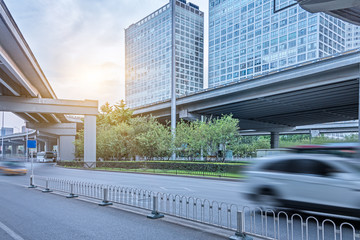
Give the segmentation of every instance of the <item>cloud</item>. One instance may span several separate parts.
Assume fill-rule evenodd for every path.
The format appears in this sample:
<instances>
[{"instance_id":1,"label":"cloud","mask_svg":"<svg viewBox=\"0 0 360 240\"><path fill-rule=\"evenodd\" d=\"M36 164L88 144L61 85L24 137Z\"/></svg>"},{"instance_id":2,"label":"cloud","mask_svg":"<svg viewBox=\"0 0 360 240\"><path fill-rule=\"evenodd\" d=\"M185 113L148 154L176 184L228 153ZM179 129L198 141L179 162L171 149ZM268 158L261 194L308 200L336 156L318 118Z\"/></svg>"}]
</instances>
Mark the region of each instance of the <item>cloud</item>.
<instances>
[{"instance_id":1,"label":"cloud","mask_svg":"<svg viewBox=\"0 0 360 240\"><path fill-rule=\"evenodd\" d=\"M140 0L45 0L4 0L14 18L38 60L49 81L59 98L84 99L98 99L102 102L107 101L116 102L125 97L124 85L124 53L125 49L124 42L124 29L169 2L165 0L144 1ZM207 4L207 0L194 0L203 10Z\"/></svg>"}]
</instances>

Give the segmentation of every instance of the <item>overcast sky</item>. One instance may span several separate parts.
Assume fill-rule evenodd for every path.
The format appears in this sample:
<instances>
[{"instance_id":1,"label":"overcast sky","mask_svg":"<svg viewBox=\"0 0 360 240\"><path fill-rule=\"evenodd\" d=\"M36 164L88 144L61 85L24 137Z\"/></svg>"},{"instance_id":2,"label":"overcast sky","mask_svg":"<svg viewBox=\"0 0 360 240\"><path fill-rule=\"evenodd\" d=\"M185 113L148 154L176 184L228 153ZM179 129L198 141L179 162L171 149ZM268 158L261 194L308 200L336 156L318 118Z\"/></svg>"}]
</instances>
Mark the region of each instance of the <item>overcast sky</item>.
<instances>
[{"instance_id":1,"label":"overcast sky","mask_svg":"<svg viewBox=\"0 0 360 240\"><path fill-rule=\"evenodd\" d=\"M125 75L124 70L124 29L166 4L169 0L153 0L149 1L137 0L4 0L40 65L59 99L92 99L99 100L99 105L107 101L113 104L124 98L125 88L124 79ZM208 0L191 0L192 3L199 5L201 11L205 12L205 50L207 50ZM6 113L5 127L18 127L23 125L23 121L12 117L10 113ZM205 62L205 70L207 67L207 56Z\"/></svg>"}]
</instances>

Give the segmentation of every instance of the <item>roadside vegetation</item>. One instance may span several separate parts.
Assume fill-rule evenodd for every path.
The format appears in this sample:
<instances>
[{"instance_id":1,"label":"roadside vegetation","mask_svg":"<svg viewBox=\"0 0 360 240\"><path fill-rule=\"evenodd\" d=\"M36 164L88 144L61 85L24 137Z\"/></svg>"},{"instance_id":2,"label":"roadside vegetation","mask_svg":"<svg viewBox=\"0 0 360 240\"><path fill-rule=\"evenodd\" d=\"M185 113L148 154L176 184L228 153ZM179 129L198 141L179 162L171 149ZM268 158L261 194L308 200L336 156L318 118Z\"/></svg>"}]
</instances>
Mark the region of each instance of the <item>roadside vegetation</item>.
<instances>
[{"instance_id":1,"label":"roadside vegetation","mask_svg":"<svg viewBox=\"0 0 360 240\"><path fill-rule=\"evenodd\" d=\"M234 155L241 155L244 149L240 148L241 140L239 133L238 120L229 115L224 116L217 118L208 118L203 121L199 121L189 122L181 121L177 124L176 137L174 143L172 140L171 128L169 122L161 123L151 116L143 117L133 117L130 109L126 108L124 103L122 102L113 106L106 104L101 107L101 112L97 118L97 158L104 160L113 160L117 161L132 160L139 158L146 160L170 160L173 150L179 156L190 161L200 160L201 158L210 159L214 161L225 162L226 152L232 151ZM75 142L77 159L83 157L84 132L80 131Z\"/></svg>"},{"instance_id":2,"label":"roadside vegetation","mask_svg":"<svg viewBox=\"0 0 360 240\"><path fill-rule=\"evenodd\" d=\"M227 163L205 162L167 161L108 161L104 162L97 162L96 167L92 170L105 170L126 172L149 173L161 174L176 175L204 176L209 177L241 178L242 177L241 173L248 164L248 162L235 162ZM74 161L66 161L64 162L58 162L58 165L66 167L77 168L84 168L84 162Z\"/></svg>"},{"instance_id":3,"label":"roadside vegetation","mask_svg":"<svg viewBox=\"0 0 360 240\"><path fill-rule=\"evenodd\" d=\"M219 117L208 117L203 121L196 121L188 122L181 120L177 125L175 141L173 143L170 125L168 122L161 123L151 116L143 117L134 117L131 110L126 107L123 101L113 106L107 103L101 106L100 113L97 117L97 159L100 161L126 161L143 160L147 161L158 160L166 161L170 159L173 151L176 151L176 155L191 162L202 161L210 161L220 163L225 162L226 154L231 153L234 158L248 158L255 157L257 149L270 149L270 136L240 136L239 131L239 120L234 118L230 115L226 115ZM323 135L313 138L306 134L302 135L288 135L280 137L280 147L290 147L295 145L312 144L321 144L333 142L356 142L358 138L356 134L347 136L345 139L337 139L329 138ZM79 159L83 158L84 132L79 130L75 143L76 149L76 157Z\"/></svg>"},{"instance_id":4,"label":"roadside vegetation","mask_svg":"<svg viewBox=\"0 0 360 240\"><path fill-rule=\"evenodd\" d=\"M280 147L284 148L299 145L304 145L308 144L321 145L329 143L354 142L358 142L358 134L348 134L350 135L343 137L345 138L338 139L330 138L322 134L316 137L311 138L308 134L303 134L301 135L285 135L280 137L280 141L279 143Z\"/></svg>"}]
</instances>

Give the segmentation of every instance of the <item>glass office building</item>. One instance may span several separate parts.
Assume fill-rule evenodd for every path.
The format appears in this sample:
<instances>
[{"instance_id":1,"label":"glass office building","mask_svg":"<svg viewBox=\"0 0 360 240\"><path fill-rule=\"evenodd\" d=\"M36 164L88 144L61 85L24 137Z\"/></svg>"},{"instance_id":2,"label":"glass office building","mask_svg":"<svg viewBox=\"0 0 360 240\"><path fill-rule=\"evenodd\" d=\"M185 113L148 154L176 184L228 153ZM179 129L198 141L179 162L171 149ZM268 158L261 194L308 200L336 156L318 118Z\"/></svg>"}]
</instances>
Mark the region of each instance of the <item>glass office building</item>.
<instances>
[{"instance_id":1,"label":"glass office building","mask_svg":"<svg viewBox=\"0 0 360 240\"><path fill-rule=\"evenodd\" d=\"M355 49L356 48L360 48L360 26L358 26L351 24L347 24L346 27L346 46L347 50Z\"/></svg>"},{"instance_id":2,"label":"glass office building","mask_svg":"<svg viewBox=\"0 0 360 240\"><path fill-rule=\"evenodd\" d=\"M198 6L184 0L170 0L170 2L156 11L134 24L128 27L125 31L125 58L126 74L125 79L126 91L126 105L131 108L142 106L171 98L171 89L172 69L176 70L176 90L177 96L188 94L203 89L203 72L204 14L200 11ZM172 62L172 34L173 18L175 21L175 62ZM172 4L175 4L175 13L172 13Z\"/></svg>"},{"instance_id":3,"label":"glass office building","mask_svg":"<svg viewBox=\"0 0 360 240\"><path fill-rule=\"evenodd\" d=\"M297 5L274 13L272 0L210 0L209 5L209 88L262 74L306 61L343 51L345 51L346 24L340 20L322 13L310 14ZM287 6L294 2L289 0L276 0L276 10Z\"/></svg>"}]
</instances>

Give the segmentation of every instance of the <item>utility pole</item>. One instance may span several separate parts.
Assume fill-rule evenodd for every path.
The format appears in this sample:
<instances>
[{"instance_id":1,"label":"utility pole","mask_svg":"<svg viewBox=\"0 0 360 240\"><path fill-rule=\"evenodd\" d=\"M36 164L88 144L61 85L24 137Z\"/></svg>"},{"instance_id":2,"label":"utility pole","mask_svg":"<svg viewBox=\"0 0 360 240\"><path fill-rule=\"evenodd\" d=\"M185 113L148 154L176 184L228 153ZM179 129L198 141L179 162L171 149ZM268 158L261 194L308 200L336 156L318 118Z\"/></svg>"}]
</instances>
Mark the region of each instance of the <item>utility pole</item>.
<instances>
[{"instance_id":1,"label":"utility pole","mask_svg":"<svg viewBox=\"0 0 360 240\"><path fill-rule=\"evenodd\" d=\"M4 137L5 133L4 126L4 110L2 113L2 126L1 130L2 142L2 149L1 147L2 153L2 160L4 160Z\"/></svg>"},{"instance_id":2,"label":"utility pole","mask_svg":"<svg viewBox=\"0 0 360 240\"><path fill-rule=\"evenodd\" d=\"M27 126L26 128L26 124L25 122L26 134L26 153L25 151L26 158L26 162L28 162L28 155L29 157L28 148L28 143L29 137L28 139L29 132Z\"/></svg>"},{"instance_id":3,"label":"utility pole","mask_svg":"<svg viewBox=\"0 0 360 240\"><path fill-rule=\"evenodd\" d=\"M175 44L175 20L176 16L175 12L176 4L176 0L172 0L171 2L172 6L172 50L171 79L171 124L172 140L173 146L175 146L176 128L176 70L176 63L176 58L175 53L176 55ZM176 156L175 149L172 154L172 159L176 161Z\"/></svg>"}]
</instances>

